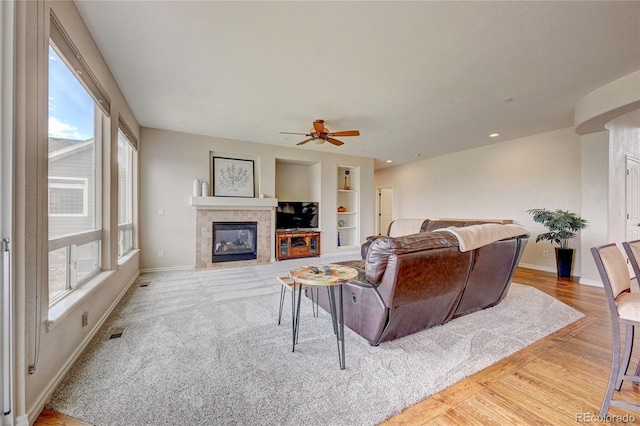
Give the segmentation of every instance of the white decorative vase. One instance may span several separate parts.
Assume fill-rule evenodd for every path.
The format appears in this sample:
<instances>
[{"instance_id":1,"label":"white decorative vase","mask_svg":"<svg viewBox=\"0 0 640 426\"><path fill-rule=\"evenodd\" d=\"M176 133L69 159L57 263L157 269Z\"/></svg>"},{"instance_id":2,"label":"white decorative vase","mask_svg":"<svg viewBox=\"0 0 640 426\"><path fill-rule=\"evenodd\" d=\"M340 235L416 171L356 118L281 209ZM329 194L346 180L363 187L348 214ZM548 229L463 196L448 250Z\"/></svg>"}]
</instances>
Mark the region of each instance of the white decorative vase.
<instances>
[{"instance_id":1,"label":"white decorative vase","mask_svg":"<svg viewBox=\"0 0 640 426\"><path fill-rule=\"evenodd\" d=\"M201 195L201 188L199 179L194 179L193 184L193 196L196 197Z\"/></svg>"}]
</instances>

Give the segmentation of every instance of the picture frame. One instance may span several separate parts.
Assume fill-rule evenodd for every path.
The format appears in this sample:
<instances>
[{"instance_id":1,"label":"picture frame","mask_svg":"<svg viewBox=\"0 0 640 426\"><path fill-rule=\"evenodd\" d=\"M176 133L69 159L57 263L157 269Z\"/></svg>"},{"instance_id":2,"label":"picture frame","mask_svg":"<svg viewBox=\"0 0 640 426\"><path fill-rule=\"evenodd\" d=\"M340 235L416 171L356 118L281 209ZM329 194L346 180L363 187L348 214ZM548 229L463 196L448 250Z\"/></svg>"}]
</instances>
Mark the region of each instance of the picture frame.
<instances>
[{"instance_id":1,"label":"picture frame","mask_svg":"<svg viewBox=\"0 0 640 426\"><path fill-rule=\"evenodd\" d=\"M213 196L255 198L254 175L254 160L249 160L212 156L211 160L212 180L211 184Z\"/></svg>"}]
</instances>

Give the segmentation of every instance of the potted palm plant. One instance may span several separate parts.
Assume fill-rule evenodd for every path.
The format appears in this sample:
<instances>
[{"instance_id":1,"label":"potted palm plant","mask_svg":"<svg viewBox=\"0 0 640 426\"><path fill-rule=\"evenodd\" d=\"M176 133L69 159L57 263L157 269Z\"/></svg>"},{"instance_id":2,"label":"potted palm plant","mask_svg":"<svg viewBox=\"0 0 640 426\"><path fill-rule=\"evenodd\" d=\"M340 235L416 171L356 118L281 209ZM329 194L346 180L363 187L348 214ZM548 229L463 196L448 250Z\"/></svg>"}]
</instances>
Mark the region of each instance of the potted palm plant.
<instances>
[{"instance_id":1,"label":"potted palm plant","mask_svg":"<svg viewBox=\"0 0 640 426\"><path fill-rule=\"evenodd\" d=\"M587 221L574 213L558 209L554 211L543 209L531 209L526 211L533 215L534 222L540 223L548 229L548 232L540 234L536 237L536 243L542 241L548 241L559 246L555 248L558 277L565 278L570 278L574 254L574 249L569 246L570 240L576 236L576 232L587 227Z\"/></svg>"}]
</instances>

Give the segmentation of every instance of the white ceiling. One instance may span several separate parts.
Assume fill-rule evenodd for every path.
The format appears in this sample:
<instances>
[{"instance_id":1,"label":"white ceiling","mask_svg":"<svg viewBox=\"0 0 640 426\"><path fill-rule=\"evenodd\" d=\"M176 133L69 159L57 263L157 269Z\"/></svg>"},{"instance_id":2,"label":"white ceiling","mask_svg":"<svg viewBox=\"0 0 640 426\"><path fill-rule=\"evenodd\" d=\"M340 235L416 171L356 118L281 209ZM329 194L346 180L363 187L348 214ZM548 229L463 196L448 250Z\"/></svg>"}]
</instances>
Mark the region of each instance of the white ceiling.
<instances>
[{"instance_id":1,"label":"white ceiling","mask_svg":"<svg viewBox=\"0 0 640 426\"><path fill-rule=\"evenodd\" d=\"M278 132L307 132L315 119L323 118L331 131L360 129L360 137L345 137L343 147L309 143L297 149L330 151L376 158L376 168L387 167L385 160L391 159L395 165L574 125L572 108L584 95L640 68L640 2L564 2L441 2L357 1L353 2L309 1L299 2L139 1L75 1L78 8L141 126L293 147L303 138ZM487 136L494 132L501 133L496 139Z\"/></svg>"}]
</instances>

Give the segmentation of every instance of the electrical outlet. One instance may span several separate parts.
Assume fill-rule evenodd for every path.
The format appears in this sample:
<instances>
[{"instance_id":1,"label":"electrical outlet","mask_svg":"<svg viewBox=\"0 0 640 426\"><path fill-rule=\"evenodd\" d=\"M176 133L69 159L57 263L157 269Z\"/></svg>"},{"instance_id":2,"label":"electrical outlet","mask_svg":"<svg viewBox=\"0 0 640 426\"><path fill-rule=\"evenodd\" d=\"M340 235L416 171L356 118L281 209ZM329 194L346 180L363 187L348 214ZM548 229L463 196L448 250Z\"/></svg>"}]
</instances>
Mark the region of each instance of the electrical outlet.
<instances>
[{"instance_id":1,"label":"electrical outlet","mask_svg":"<svg viewBox=\"0 0 640 426\"><path fill-rule=\"evenodd\" d=\"M82 316L82 327L84 327L88 326L89 320L89 312L84 312Z\"/></svg>"},{"instance_id":2,"label":"electrical outlet","mask_svg":"<svg viewBox=\"0 0 640 426\"><path fill-rule=\"evenodd\" d=\"M158 256L159 258L163 258L164 256L164 252L163 250L159 250L158 252Z\"/></svg>"},{"instance_id":3,"label":"electrical outlet","mask_svg":"<svg viewBox=\"0 0 640 426\"><path fill-rule=\"evenodd\" d=\"M163 216L164 214L164 208L159 208L158 210L158 214L159 216Z\"/></svg>"},{"instance_id":4,"label":"electrical outlet","mask_svg":"<svg viewBox=\"0 0 640 426\"><path fill-rule=\"evenodd\" d=\"M548 258L549 256L549 251L547 250L543 250L542 254L544 258Z\"/></svg>"}]
</instances>

